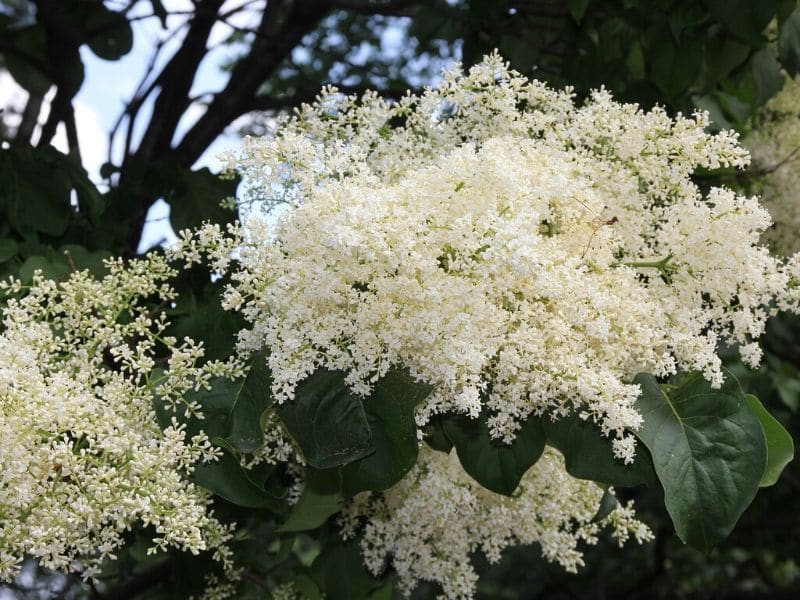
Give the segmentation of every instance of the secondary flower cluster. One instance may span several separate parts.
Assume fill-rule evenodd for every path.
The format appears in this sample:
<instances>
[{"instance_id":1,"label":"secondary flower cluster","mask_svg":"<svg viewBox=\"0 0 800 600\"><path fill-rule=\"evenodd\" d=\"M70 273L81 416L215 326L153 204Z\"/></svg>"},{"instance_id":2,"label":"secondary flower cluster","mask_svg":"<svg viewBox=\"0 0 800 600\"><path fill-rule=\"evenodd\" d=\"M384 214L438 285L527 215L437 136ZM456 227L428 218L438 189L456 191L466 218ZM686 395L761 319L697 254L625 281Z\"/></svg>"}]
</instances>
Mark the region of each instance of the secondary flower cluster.
<instances>
[{"instance_id":1,"label":"secondary flower cluster","mask_svg":"<svg viewBox=\"0 0 800 600\"><path fill-rule=\"evenodd\" d=\"M441 584L444 598L472 598L478 577L471 562L474 552L480 550L492 564L498 562L504 549L512 545L539 543L544 557L573 572L583 564L579 541L594 544L601 529L608 527L621 544L633 535L640 543L652 539L651 530L633 518L632 505L618 506L607 515L594 521L604 490L592 482L574 479L564 471L563 460L556 450L547 449L542 457L525 475L514 498L498 495L480 486L463 471L454 452L449 454L424 449L417 465L403 481L383 495L362 494L350 505L341 519L345 536L353 536L365 520L361 545L366 566L378 576L389 562L398 573L400 590L407 595L422 580Z\"/></svg>"},{"instance_id":2,"label":"secondary flower cluster","mask_svg":"<svg viewBox=\"0 0 800 600\"><path fill-rule=\"evenodd\" d=\"M800 187L800 77L787 80L782 90L765 105L758 114L755 130L742 141L752 151L754 168L759 177L755 182L755 187L774 220L774 226L765 233L765 240L778 252L787 256L799 250L797 232L800 227L800 203L797 199L797 191Z\"/></svg>"},{"instance_id":3,"label":"secondary flower cluster","mask_svg":"<svg viewBox=\"0 0 800 600\"><path fill-rule=\"evenodd\" d=\"M0 575L0 581L14 578L24 557L35 557L43 566L66 572L76 571L88 578L95 576L102 562L124 543L125 532L135 527L151 527L154 550L176 547L194 553L209 550L229 569L228 528L214 519L208 494L185 480L197 460L213 460L218 452L202 434L188 439L176 419L162 431L153 412L154 394L193 413L198 407L182 403L185 391L205 386L211 376L236 373L235 364L208 363L197 366L204 350L190 341L180 343L163 336L166 320L156 304L169 302L174 294L165 281L175 274L162 257L153 256L132 262L108 261L109 274L100 281L81 271L60 284L37 276L29 288L16 279L0 284L0 290L7 294L0 334ZM164 358L156 367L155 355L159 347Z\"/></svg>"}]
</instances>

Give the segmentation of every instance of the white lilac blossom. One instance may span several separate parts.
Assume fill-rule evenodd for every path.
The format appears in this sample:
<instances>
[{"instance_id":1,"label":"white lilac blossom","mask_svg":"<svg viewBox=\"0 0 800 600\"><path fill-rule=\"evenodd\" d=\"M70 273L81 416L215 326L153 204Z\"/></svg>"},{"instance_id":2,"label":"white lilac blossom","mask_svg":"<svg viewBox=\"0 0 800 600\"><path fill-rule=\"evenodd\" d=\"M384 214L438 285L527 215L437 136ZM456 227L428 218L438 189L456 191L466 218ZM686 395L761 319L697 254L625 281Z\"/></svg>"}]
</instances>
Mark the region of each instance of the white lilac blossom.
<instances>
[{"instance_id":1,"label":"white lilac blossom","mask_svg":"<svg viewBox=\"0 0 800 600\"><path fill-rule=\"evenodd\" d=\"M210 550L230 574L229 527L215 520L209 494L186 480L198 460L214 460L218 452L203 434L188 438L176 419L162 431L154 414L153 399L156 393L173 406L197 414L198 407L182 400L186 391L206 387L211 376L236 375L236 363L200 362L203 348L187 339L182 343L164 336L166 320L158 304L170 302L175 294L165 282L175 273L162 257L152 255L139 261L107 261L109 274L100 281L82 271L59 283L36 276L29 287L14 279L0 284L0 292L7 294L0 337L0 581L14 578L24 557L34 557L45 567L93 578L104 560L113 559L128 530L149 526L154 534L152 551L173 547L194 553ZM164 361L156 367L155 356L160 345Z\"/></svg>"},{"instance_id":2,"label":"white lilac blossom","mask_svg":"<svg viewBox=\"0 0 800 600\"><path fill-rule=\"evenodd\" d=\"M651 531L633 517L633 504L619 505L605 517L595 520L604 489L592 482L575 479L565 473L561 455L549 448L525 475L515 496L511 498L486 490L464 473L454 452L448 454L424 449L417 465L401 483L382 495L360 494L340 517L344 536L351 537L364 526L360 543L366 567L377 576L390 564L398 573L400 591L407 595L421 580L439 583L445 598L472 598L478 577L471 561L472 554L480 550L492 564L498 562L504 549L512 545L539 543L544 558L574 573L583 562L578 542L594 544L600 531L607 527L620 544L633 535L640 543L652 539Z\"/></svg>"},{"instance_id":3,"label":"white lilac blossom","mask_svg":"<svg viewBox=\"0 0 800 600\"><path fill-rule=\"evenodd\" d=\"M241 155L228 155L229 167L245 178L249 203L286 207L271 221L251 209L243 226L184 231L173 254L191 263L206 260L231 278L222 304L242 314L250 325L239 333L238 352L267 351L276 402L292 402L297 384L321 367L346 371L348 384L368 402L371 386L392 368L402 368L435 389L416 412L420 428L437 413L485 414L494 437L509 443L531 414L553 419L574 413L599 425L620 460L632 462L641 418L634 405L640 389L630 382L639 371L666 377L680 370L700 371L716 387L723 381L718 349L722 343L740 347L743 360L754 366L761 357L757 341L774 306L797 309L800 261L774 259L758 239L772 221L757 200L718 186L703 194L691 177L698 168L745 167L750 159L733 132L709 133L707 113L670 117L663 109L616 103L605 89L597 91L577 107L569 90L555 91L510 71L498 56L492 56L466 73L456 69L445 74L441 86L389 103L372 94L348 98L330 87L267 138L246 140ZM423 452L420 464L386 494L356 497L344 522L345 533L362 532L365 563L376 573L390 560L407 592L422 579L440 582L447 597L470 596L476 580L468 556L480 546L492 561L506 544L539 542L544 555L571 570L580 564L579 540L593 540L600 487L569 477L557 452L550 449L525 477L514 499L504 499L476 486L451 456ZM610 520L620 539L650 537L626 506Z\"/></svg>"},{"instance_id":4,"label":"white lilac blossom","mask_svg":"<svg viewBox=\"0 0 800 600\"><path fill-rule=\"evenodd\" d=\"M242 155L228 158L248 182L251 196L271 206L284 201L291 205L272 225L251 216L243 231L226 238L214 227L185 233L176 254L195 262L207 250L216 269L225 269L235 247L237 260L225 301L228 308L239 310L252 325L238 336L243 353L267 347L277 401L291 400L296 384L319 367L346 370L353 389L362 394L391 367L400 366L437 388L417 414L420 426L434 413L453 411L473 415L488 410L493 435L509 442L528 414L559 416L575 411L599 424L620 458L631 462L635 447L630 433L642 421L633 404L640 390L629 382L641 370L665 377L681 369L702 371L715 387L723 382L717 348L722 342L740 346L749 365L760 359L755 341L762 334L771 303L787 289L789 275L758 241L771 219L757 201L719 186L703 196L690 177L697 168L744 167L749 157L732 132L708 134L706 113L671 118L659 107L645 113L635 105L615 103L607 91L595 91L583 106L575 106L569 91L553 91L512 71L495 55L465 74L457 70L446 73L441 86L390 104L373 95L346 98L330 88L269 138L247 140Z\"/></svg>"}]
</instances>

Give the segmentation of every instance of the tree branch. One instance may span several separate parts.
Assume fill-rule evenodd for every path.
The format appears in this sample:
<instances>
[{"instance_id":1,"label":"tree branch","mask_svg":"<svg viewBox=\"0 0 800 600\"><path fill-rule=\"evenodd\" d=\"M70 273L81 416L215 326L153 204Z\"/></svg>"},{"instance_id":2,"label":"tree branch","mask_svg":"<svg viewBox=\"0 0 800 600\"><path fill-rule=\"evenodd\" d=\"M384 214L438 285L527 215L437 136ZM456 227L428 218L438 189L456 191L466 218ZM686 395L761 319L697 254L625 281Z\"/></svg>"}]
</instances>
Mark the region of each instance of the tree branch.
<instances>
[{"instance_id":1,"label":"tree branch","mask_svg":"<svg viewBox=\"0 0 800 600\"><path fill-rule=\"evenodd\" d=\"M206 46L211 29L217 21L217 12L225 0L206 0L196 4L196 13L190 22L189 29L180 47L161 72L154 83L154 87L162 87L155 102L151 119L134 156L147 161L152 161L168 153L178 124L186 109L188 95L199 65L206 53Z\"/></svg>"},{"instance_id":2,"label":"tree branch","mask_svg":"<svg viewBox=\"0 0 800 600\"><path fill-rule=\"evenodd\" d=\"M409 9L414 9L424 6L430 6L434 4L434 0L386 0L382 1L362 0L331 0L331 7L369 15L384 15L407 16L409 13Z\"/></svg>"},{"instance_id":3,"label":"tree branch","mask_svg":"<svg viewBox=\"0 0 800 600\"><path fill-rule=\"evenodd\" d=\"M43 101L42 95L29 91L29 96L22 114L21 120L15 136L16 140L26 143L30 143L32 135L39 118Z\"/></svg>"},{"instance_id":4,"label":"tree branch","mask_svg":"<svg viewBox=\"0 0 800 600\"><path fill-rule=\"evenodd\" d=\"M225 127L238 117L251 109L260 87L304 37L330 9L330 2L318 0L273 0L268 3L257 31L258 35L254 41L249 53L233 68L229 81L222 91L215 94L206 111L187 133L176 148L176 158L182 164L189 166L194 163L213 140L224 131Z\"/></svg>"}]
</instances>

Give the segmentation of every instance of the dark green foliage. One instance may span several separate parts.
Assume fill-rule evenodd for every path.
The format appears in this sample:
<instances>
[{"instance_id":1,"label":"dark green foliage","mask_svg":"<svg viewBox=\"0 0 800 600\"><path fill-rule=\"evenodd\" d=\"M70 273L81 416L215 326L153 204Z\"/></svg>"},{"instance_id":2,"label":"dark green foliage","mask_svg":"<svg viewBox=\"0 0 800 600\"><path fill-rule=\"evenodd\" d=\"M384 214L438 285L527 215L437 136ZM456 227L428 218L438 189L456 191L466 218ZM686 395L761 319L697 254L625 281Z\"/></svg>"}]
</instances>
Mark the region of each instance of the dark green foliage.
<instances>
[{"instance_id":1,"label":"dark green foliage","mask_svg":"<svg viewBox=\"0 0 800 600\"><path fill-rule=\"evenodd\" d=\"M387 489L399 482L416 463L418 452L417 427L415 420L415 409L431 392L431 386L414 381L407 372L392 370L376 384L373 393L363 403L372 436L374 452L343 467L342 472L343 491L348 497L365 490L378 491Z\"/></svg>"},{"instance_id":2,"label":"dark green foliage","mask_svg":"<svg viewBox=\"0 0 800 600\"><path fill-rule=\"evenodd\" d=\"M747 394L746 400L750 409L759 420L764 431L767 448L767 463L759 483L760 487L767 487L775 484L786 466L794 458L794 446L792 438L779 421L768 412L760 401L751 394Z\"/></svg>"},{"instance_id":3,"label":"dark green foliage","mask_svg":"<svg viewBox=\"0 0 800 600\"><path fill-rule=\"evenodd\" d=\"M491 438L487 417L484 411L477 419L461 415L454 415L443 420L444 431L455 447L460 461L465 471L484 487L500 494L511 496L517 488L523 475L541 457L545 444L545 435L540 419L530 416L522 425L511 445Z\"/></svg>"},{"instance_id":4,"label":"dark green foliage","mask_svg":"<svg viewBox=\"0 0 800 600\"><path fill-rule=\"evenodd\" d=\"M201 463L197 464L191 478L194 482L235 505L246 508L264 508L278 514L284 514L288 508L285 498L276 496L266 489L266 481L272 473L271 469L256 468L252 469L244 469L234 455L226 452L219 460L211 463Z\"/></svg>"},{"instance_id":5,"label":"dark green foliage","mask_svg":"<svg viewBox=\"0 0 800 600\"><path fill-rule=\"evenodd\" d=\"M566 469L573 477L592 480L615 486L626 487L644 485L652 487L657 485L652 459L646 447L637 446L635 461L628 466L613 456L610 439L603 435L597 426L574 413L554 421L544 418L543 423L548 443L560 451L564 457Z\"/></svg>"},{"instance_id":6,"label":"dark green foliage","mask_svg":"<svg viewBox=\"0 0 800 600\"><path fill-rule=\"evenodd\" d=\"M292 532L309 530L318 528L331 516L340 511L343 506L344 499L341 493L342 482L340 470L336 469L318 470L308 466L305 472L305 486L297 503L293 506L288 518L278 530L282 532Z\"/></svg>"},{"instance_id":7,"label":"dark green foliage","mask_svg":"<svg viewBox=\"0 0 800 600\"><path fill-rule=\"evenodd\" d=\"M344 465L374 452L375 448L370 427L360 399L346 386L344 373L320 369L297 385L294 399L274 407L289 434L301 450L306 461L310 466L321 469Z\"/></svg>"},{"instance_id":8,"label":"dark green foliage","mask_svg":"<svg viewBox=\"0 0 800 600\"><path fill-rule=\"evenodd\" d=\"M707 552L729 534L741 514L754 497L767 464L767 449L763 430L758 419L751 411L739 384L730 373L722 388L714 391L700 373L681 378L676 385L659 386L652 376L641 374L635 380L643 389L636 406L644 419L643 425L636 433L651 452L656 472L664 490L664 500L679 536L687 543Z\"/></svg>"},{"instance_id":9,"label":"dark green foliage","mask_svg":"<svg viewBox=\"0 0 800 600\"><path fill-rule=\"evenodd\" d=\"M358 545L351 541L347 543L334 543L327 546L314 562L312 566L313 577L319 586L330 600L360 600L385 598L385 585L374 579L363 564ZM391 586L389 582L389 595L391 599Z\"/></svg>"},{"instance_id":10,"label":"dark green foliage","mask_svg":"<svg viewBox=\"0 0 800 600\"><path fill-rule=\"evenodd\" d=\"M236 383L236 387L231 390L234 400L229 417L229 432L225 440L239 452L248 453L253 452L263 445L263 434L261 424L264 413L271 407L271 375L266 362L265 354L261 352L253 356L247 375L244 379Z\"/></svg>"}]
</instances>

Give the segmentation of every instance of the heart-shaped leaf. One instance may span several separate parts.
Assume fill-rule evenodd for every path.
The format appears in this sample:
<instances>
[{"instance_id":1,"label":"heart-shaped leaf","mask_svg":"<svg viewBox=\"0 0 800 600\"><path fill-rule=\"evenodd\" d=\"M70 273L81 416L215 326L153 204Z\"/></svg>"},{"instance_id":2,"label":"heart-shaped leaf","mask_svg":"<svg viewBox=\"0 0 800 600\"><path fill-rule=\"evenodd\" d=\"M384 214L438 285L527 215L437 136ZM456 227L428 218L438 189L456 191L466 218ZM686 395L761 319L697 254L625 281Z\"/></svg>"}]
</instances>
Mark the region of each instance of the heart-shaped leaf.
<instances>
[{"instance_id":1,"label":"heart-shaped leaf","mask_svg":"<svg viewBox=\"0 0 800 600\"><path fill-rule=\"evenodd\" d=\"M766 409L756 396L747 395L746 399L749 407L759 420L764 431L767 447L767 464L760 481L760 487L768 487L775 484L786 465L794 458L794 444L791 436L781 424Z\"/></svg>"},{"instance_id":2,"label":"heart-shaped leaf","mask_svg":"<svg viewBox=\"0 0 800 600\"><path fill-rule=\"evenodd\" d=\"M297 502L292 509L287 520L277 531L282 532L294 532L315 529L320 526L331 516L340 511L343 505L343 498L341 492L341 478L339 469L318 470L311 468L306 468L305 477L305 486Z\"/></svg>"},{"instance_id":3,"label":"heart-shaped leaf","mask_svg":"<svg viewBox=\"0 0 800 600\"><path fill-rule=\"evenodd\" d=\"M488 418L485 411L479 417L474 419L461 415L454 415L444 419L444 431L455 447L461 464L466 472L484 487L495 492L509 496L516 490L523 475L541 457L545 444L545 435L540 418L529 416L510 445L491 438L488 423Z\"/></svg>"},{"instance_id":4,"label":"heart-shaped leaf","mask_svg":"<svg viewBox=\"0 0 800 600\"><path fill-rule=\"evenodd\" d=\"M365 490L380 491L387 489L399 482L416 462L418 454L417 428L415 418L415 407L431 393L432 386L415 381L406 371L390 371L376 384L372 393L363 403L376 451L342 468L343 492L349 496Z\"/></svg>"},{"instance_id":5,"label":"heart-shaped leaf","mask_svg":"<svg viewBox=\"0 0 800 600\"><path fill-rule=\"evenodd\" d=\"M543 423L548 442L564 456L566 470L572 476L581 479L586 479L614 486L629 487L643 484L652 487L658 485L649 450L641 445L637 447L635 460L629 466L614 457L611 442L594 423L581 419L578 414L574 413L554 421L544 418Z\"/></svg>"},{"instance_id":6,"label":"heart-shaped leaf","mask_svg":"<svg viewBox=\"0 0 800 600\"><path fill-rule=\"evenodd\" d=\"M271 381L271 374L266 362L266 356L265 352L260 352L252 357L249 370L246 377L236 382L232 382L231 389L234 400L229 416L229 433L225 440L241 452L253 452L263 444L263 435L261 425L261 416L272 403L270 391Z\"/></svg>"},{"instance_id":7,"label":"heart-shaped leaf","mask_svg":"<svg viewBox=\"0 0 800 600\"><path fill-rule=\"evenodd\" d=\"M345 372L320 369L297 386L294 398L274 407L290 435L300 448L307 463L315 468L324 469L344 465L367 455L375 450L367 417L359 397L352 393L345 382Z\"/></svg>"},{"instance_id":8,"label":"heart-shaped leaf","mask_svg":"<svg viewBox=\"0 0 800 600\"><path fill-rule=\"evenodd\" d=\"M665 504L679 537L686 543L707 552L729 534L741 514L756 494L767 460L765 437L758 419L749 408L743 392L732 374L726 373L724 386L714 390L701 374L694 373L682 378L677 385L660 386L652 375L638 374L635 380L643 390L636 405L645 421L636 434L650 450L657 475L664 489Z\"/></svg>"}]
</instances>

